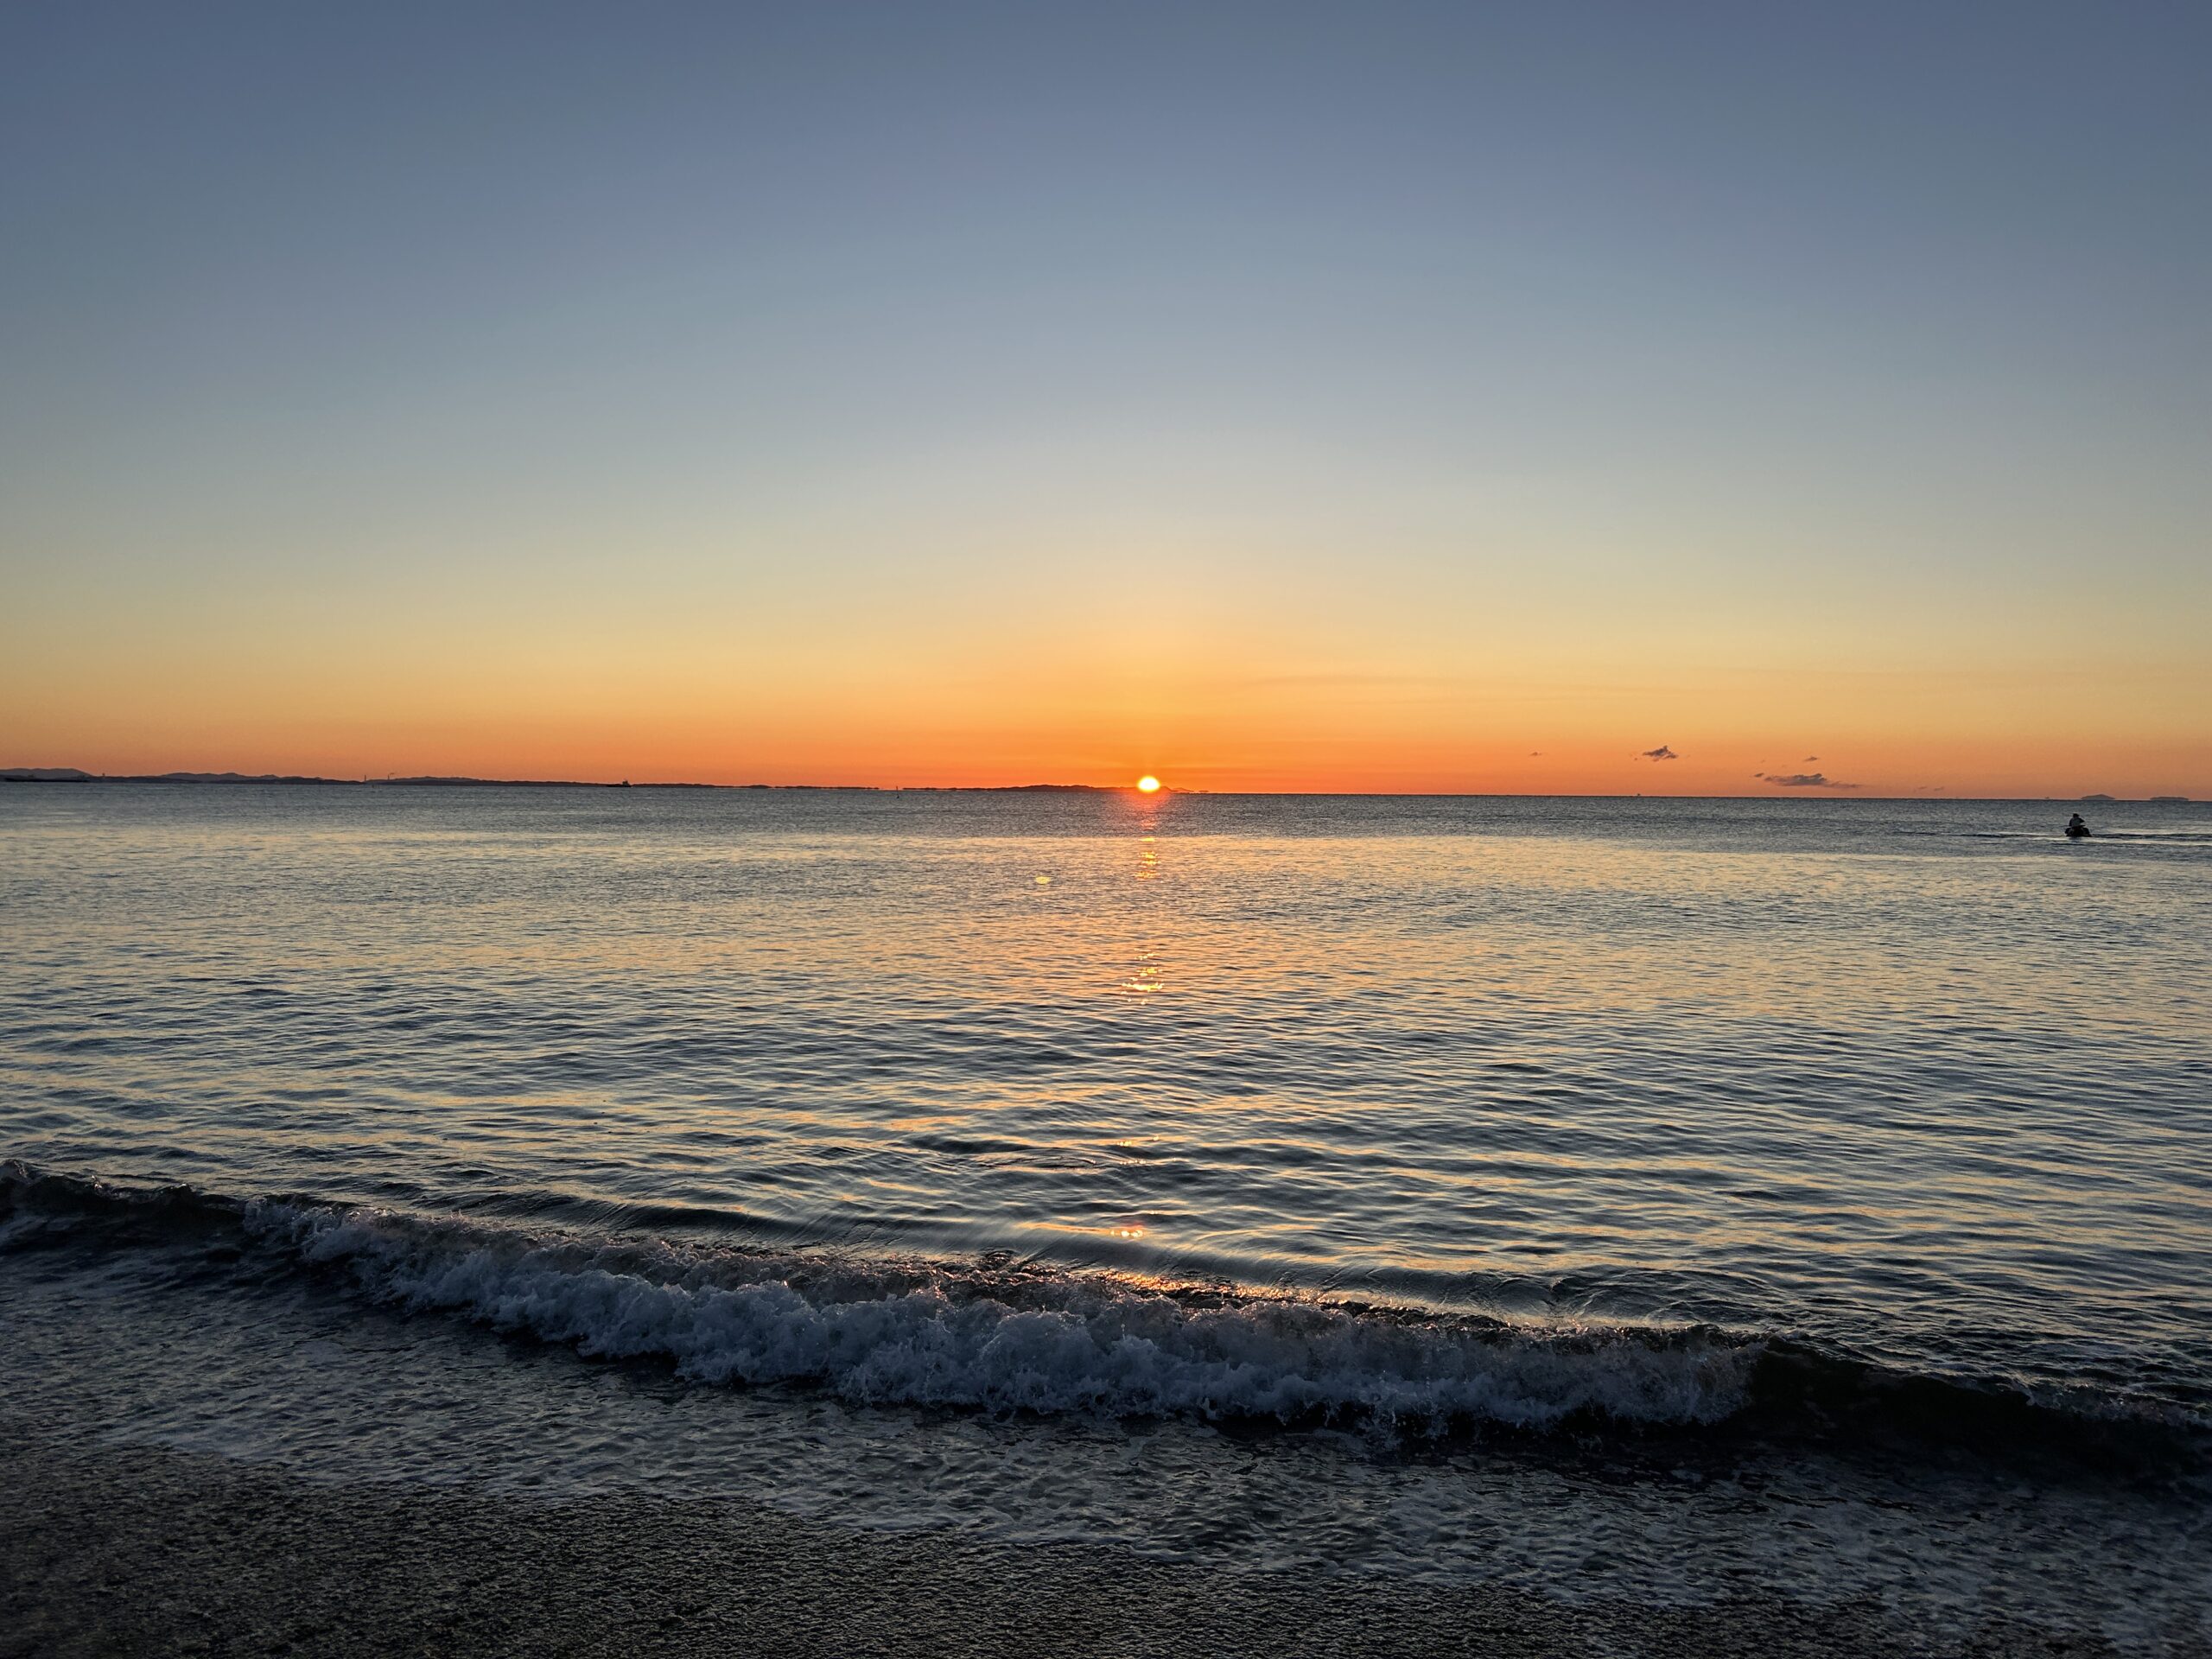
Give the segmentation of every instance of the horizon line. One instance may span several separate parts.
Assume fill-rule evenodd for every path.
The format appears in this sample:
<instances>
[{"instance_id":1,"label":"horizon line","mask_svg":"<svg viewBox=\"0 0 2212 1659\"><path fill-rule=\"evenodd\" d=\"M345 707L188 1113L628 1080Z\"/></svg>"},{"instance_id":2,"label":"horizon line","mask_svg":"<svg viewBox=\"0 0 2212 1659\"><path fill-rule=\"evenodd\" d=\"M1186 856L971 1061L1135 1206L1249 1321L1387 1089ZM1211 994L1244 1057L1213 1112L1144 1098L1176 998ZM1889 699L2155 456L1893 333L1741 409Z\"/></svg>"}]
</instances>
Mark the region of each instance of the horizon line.
<instances>
[{"instance_id":1,"label":"horizon line","mask_svg":"<svg viewBox=\"0 0 2212 1659\"><path fill-rule=\"evenodd\" d=\"M989 785L918 784L724 783L677 779L539 779L426 774L351 777L176 770L160 773L96 773L73 767L0 767L0 784L141 784L345 787L718 790L737 792L777 791L892 793L1137 793L1135 784L1034 783ZM1158 793L1231 798L1325 798L1388 799L1831 800L2027 802L2095 804L2203 804L2182 793L2123 797L2096 791L2080 794L1950 795L1938 786L1904 794L1881 794L1853 788L1783 787L1770 792L1730 794L1552 791L1258 790L1222 790L1182 787L1162 783Z\"/></svg>"}]
</instances>

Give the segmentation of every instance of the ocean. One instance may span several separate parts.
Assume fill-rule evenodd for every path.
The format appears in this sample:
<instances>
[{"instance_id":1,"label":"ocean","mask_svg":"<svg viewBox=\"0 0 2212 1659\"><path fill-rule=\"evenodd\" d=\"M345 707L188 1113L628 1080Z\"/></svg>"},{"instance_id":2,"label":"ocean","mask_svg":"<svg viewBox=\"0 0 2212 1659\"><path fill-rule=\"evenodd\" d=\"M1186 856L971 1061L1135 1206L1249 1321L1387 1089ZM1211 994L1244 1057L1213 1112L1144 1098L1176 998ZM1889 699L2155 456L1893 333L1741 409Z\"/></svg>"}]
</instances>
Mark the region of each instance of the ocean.
<instances>
[{"instance_id":1,"label":"ocean","mask_svg":"<svg viewBox=\"0 0 2212 1659\"><path fill-rule=\"evenodd\" d=\"M858 1533L950 1534L1000 1548L1103 1543L1146 1560L1692 1609L1774 1595L1959 1633L1998 1617L2143 1652L2206 1651L2212 1589L2212 806L2099 804L2087 842L2060 836L2070 804L1794 798L1745 801L118 784L0 788L0 1411L95 1448L160 1448L359 1491L488 1493L552 1505L634 1493L750 1505Z\"/></svg>"}]
</instances>

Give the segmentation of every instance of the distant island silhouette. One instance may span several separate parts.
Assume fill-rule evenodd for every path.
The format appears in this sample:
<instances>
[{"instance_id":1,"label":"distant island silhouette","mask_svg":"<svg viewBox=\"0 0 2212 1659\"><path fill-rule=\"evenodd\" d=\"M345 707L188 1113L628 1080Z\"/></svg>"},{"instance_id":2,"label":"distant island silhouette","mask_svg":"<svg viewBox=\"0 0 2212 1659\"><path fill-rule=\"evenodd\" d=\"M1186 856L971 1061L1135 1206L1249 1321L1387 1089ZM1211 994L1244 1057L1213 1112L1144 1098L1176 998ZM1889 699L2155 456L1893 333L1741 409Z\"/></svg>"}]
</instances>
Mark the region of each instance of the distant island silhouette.
<instances>
[{"instance_id":1,"label":"distant island silhouette","mask_svg":"<svg viewBox=\"0 0 2212 1659\"><path fill-rule=\"evenodd\" d=\"M394 786L423 788L599 789L642 788L667 790L901 793L1121 794L1128 791L1128 785L1055 783L988 785L821 784L723 784L680 780L649 782L480 778L454 775L418 775L340 779L311 775L181 771L138 774L94 773L77 767L0 767L0 784L193 784L362 787ZM1541 798L1524 793L1414 791L1457 798ZM2177 805L2195 804L2187 795L2161 794L2142 798L2148 804ZM2073 798L2083 804L2121 804L2128 798L2095 793ZM1225 792L1186 787L1164 788L1161 792L1188 796ZM1342 794L1374 791L1230 791L1226 793ZM1862 798L1900 800L1926 798L1916 796L1875 796ZM1758 797L1670 798L1765 798ZM1961 801L1979 798L1948 797ZM2063 798L1993 798L2007 799Z\"/></svg>"},{"instance_id":2,"label":"distant island silhouette","mask_svg":"<svg viewBox=\"0 0 2212 1659\"><path fill-rule=\"evenodd\" d=\"M1115 786L1082 784L1045 783L1007 785L889 785L821 784L719 784L684 781L633 784L628 779L609 782L581 780L490 779L467 776L424 775L353 779L291 774L177 771L149 774L97 774L74 767L0 767L0 783L63 784L232 784L353 787L372 786L546 788L626 788L836 791L861 792L1115 792Z\"/></svg>"}]
</instances>

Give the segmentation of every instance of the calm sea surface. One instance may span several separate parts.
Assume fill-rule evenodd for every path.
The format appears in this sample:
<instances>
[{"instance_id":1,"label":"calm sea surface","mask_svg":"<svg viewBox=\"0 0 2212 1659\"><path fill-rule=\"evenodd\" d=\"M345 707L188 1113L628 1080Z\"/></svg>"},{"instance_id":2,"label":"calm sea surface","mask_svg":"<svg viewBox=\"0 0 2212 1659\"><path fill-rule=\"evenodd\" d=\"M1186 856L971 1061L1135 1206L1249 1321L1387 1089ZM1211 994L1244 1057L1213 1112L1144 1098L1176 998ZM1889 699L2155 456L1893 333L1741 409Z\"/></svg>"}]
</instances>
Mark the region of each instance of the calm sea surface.
<instances>
[{"instance_id":1,"label":"calm sea surface","mask_svg":"<svg viewBox=\"0 0 2212 1659\"><path fill-rule=\"evenodd\" d=\"M2202 1617L2202 1433L2212 1418L2212 807L2098 805L2087 843L2058 836L2070 805L1827 799L1723 802L57 785L0 792L0 1275L21 1389L99 1403L104 1429L397 1478L734 1480L784 1434L817 1446L800 1487L863 1524L948 1524L951 1491L1022 1536L1108 1528L1171 1552L1220 1546L1221 1481L1277 1483L1243 1545L1264 1559L1526 1573L1567 1586L1605 1527L1651 1586L1719 1594L1729 1572L1823 1573L1840 1595L2032 1596L2037 1561L2096 1553L2133 1587L2096 1618L2149 1643ZM1713 1492L1817 1486L1831 1535L1802 1562ZM1942 1567L1885 1503L1937 1503L1994 1541ZM1569 1467L1568 1445L1660 1468L1606 1486ZM1183 1471L1141 1520L1100 1517L1164 1468ZM1711 1583L1652 1542L1672 1523L1696 1535ZM1058 1473L1024 1501L1005 1496L1022 1460ZM173 1375L195 1340L227 1381ZM387 1357L302 1368L315 1343ZM465 1456L440 1411L472 1389ZM1207 1492L1217 1530L1172 1517ZM159 1331L168 1365L132 1365Z\"/></svg>"}]
</instances>

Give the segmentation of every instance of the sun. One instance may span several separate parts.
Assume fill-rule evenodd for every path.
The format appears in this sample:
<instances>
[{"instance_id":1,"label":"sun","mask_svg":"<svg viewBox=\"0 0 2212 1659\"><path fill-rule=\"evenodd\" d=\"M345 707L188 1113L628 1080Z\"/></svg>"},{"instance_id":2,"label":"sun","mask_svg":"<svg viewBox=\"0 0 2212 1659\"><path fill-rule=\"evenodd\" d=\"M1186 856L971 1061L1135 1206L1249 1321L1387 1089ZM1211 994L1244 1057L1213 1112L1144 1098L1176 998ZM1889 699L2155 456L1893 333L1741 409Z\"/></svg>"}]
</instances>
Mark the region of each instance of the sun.
<instances>
[{"instance_id":1,"label":"sun","mask_svg":"<svg viewBox=\"0 0 2212 1659\"><path fill-rule=\"evenodd\" d=\"M1148 794L1157 792L1161 787L1160 782L1155 776L1147 775L1142 777L1137 781L1136 787L1139 791Z\"/></svg>"}]
</instances>

